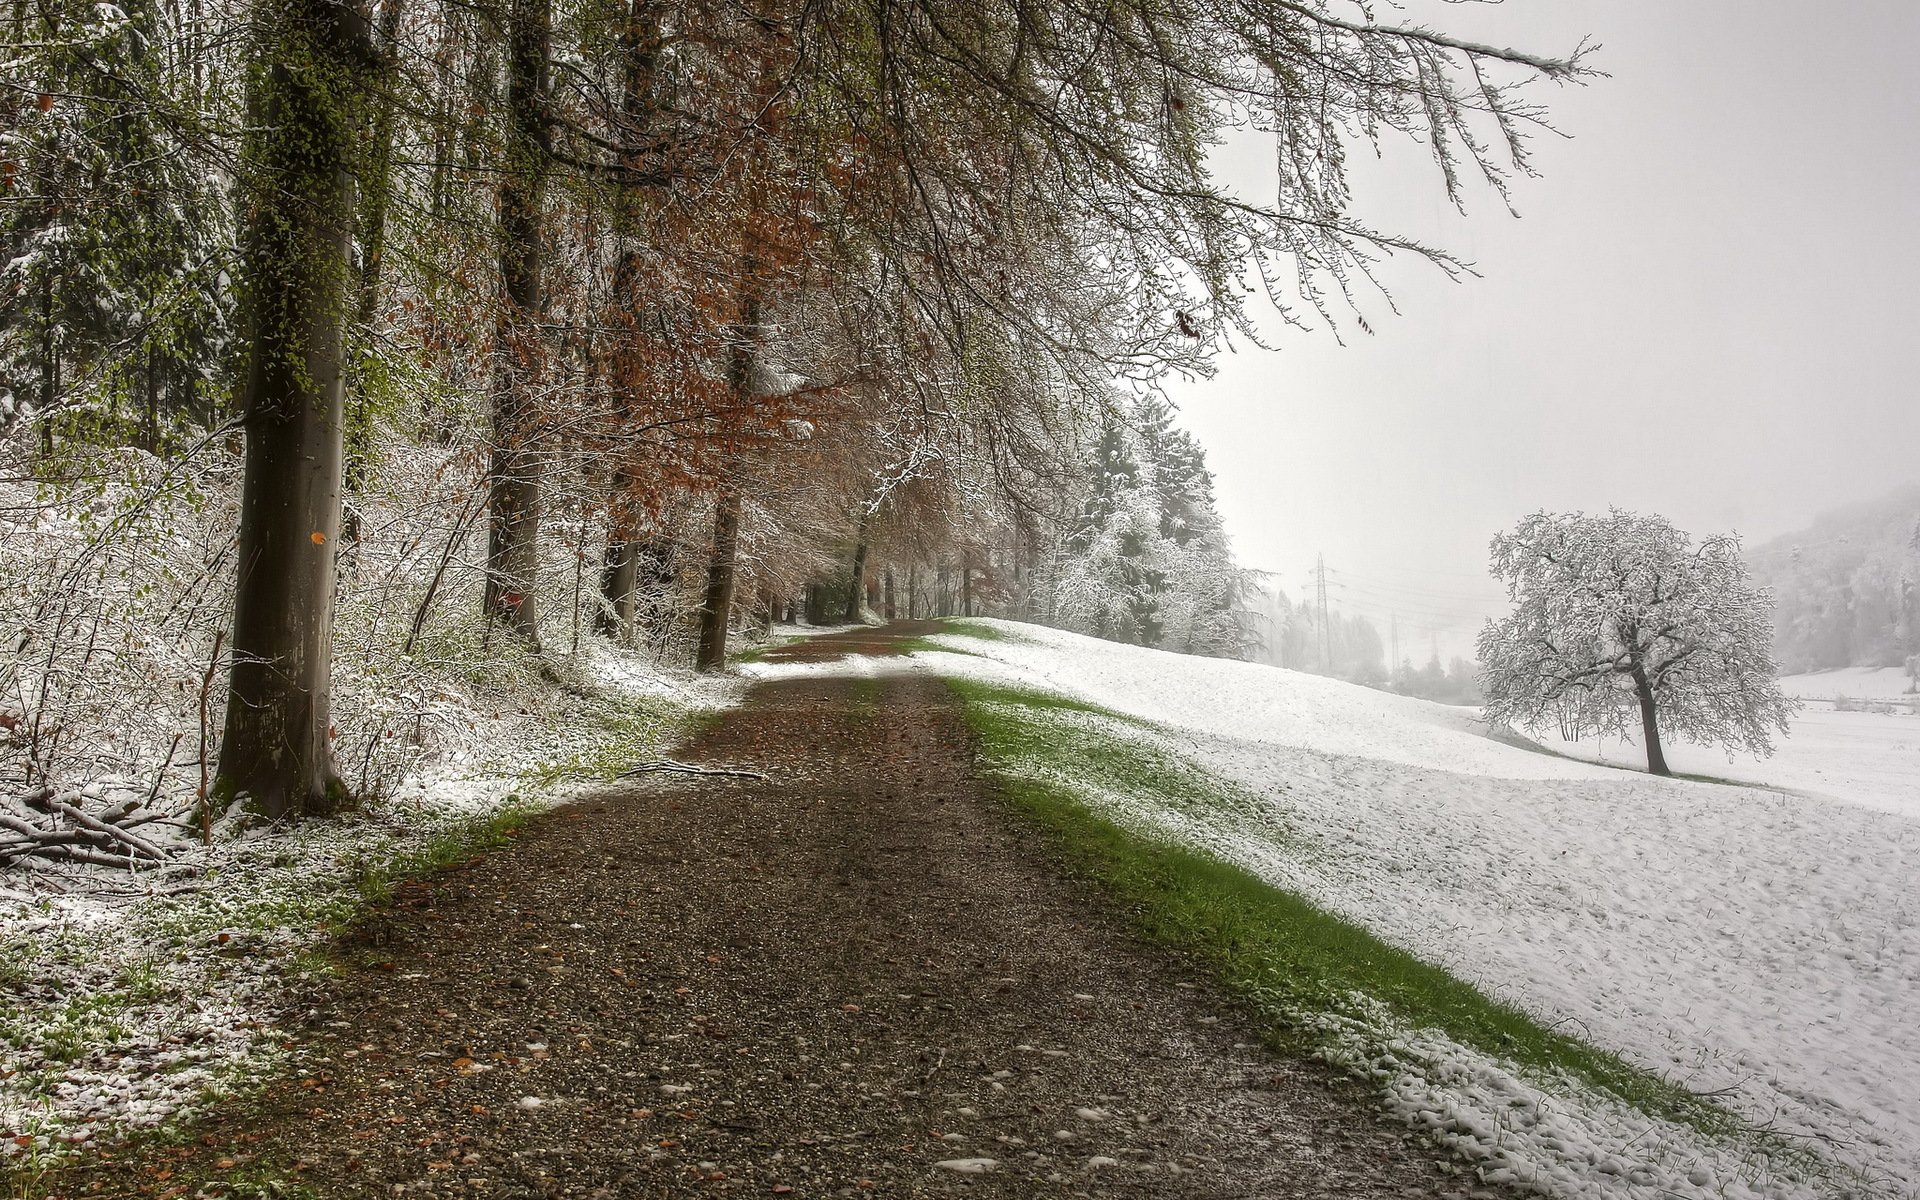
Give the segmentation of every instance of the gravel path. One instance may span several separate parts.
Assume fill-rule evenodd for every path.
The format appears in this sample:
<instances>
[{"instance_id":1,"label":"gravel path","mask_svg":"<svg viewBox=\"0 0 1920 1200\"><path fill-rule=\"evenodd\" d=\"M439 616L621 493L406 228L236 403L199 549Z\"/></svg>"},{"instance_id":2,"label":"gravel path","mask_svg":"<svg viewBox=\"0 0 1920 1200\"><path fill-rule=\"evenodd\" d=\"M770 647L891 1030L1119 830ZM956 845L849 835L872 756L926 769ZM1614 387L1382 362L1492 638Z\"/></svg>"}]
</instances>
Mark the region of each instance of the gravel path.
<instances>
[{"instance_id":1,"label":"gravel path","mask_svg":"<svg viewBox=\"0 0 1920 1200\"><path fill-rule=\"evenodd\" d=\"M683 760L764 772L769 780L650 775L532 822L511 847L403 889L394 908L369 927L373 946L312 1015L305 1077L275 1091L262 1113L220 1124L193 1155L239 1165L256 1155L301 1163L300 1178L322 1196L675 1197L707 1194L1255 1197L1442 1196L1459 1186L1320 1067L1277 1059L1212 990L1189 979L1164 951L1136 944L1081 886L1062 879L972 774L969 737L943 684L905 671L868 680L813 678L767 683L681 754ZM881 651L916 628L903 625L800 644L787 658Z\"/></svg>"}]
</instances>

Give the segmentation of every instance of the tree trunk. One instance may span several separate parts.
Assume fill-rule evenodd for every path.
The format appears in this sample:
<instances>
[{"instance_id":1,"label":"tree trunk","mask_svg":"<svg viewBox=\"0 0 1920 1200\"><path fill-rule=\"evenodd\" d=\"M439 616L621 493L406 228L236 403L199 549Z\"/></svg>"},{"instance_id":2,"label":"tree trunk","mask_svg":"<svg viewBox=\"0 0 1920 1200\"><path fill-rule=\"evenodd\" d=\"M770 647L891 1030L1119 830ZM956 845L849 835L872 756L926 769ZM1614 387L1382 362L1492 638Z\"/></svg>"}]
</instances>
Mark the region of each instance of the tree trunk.
<instances>
[{"instance_id":1,"label":"tree trunk","mask_svg":"<svg viewBox=\"0 0 1920 1200\"><path fill-rule=\"evenodd\" d=\"M972 572L970 561L965 561L961 567L962 575L961 587L962 595L962 616L971 618L974 614L973 609L971 580Z\"/></svg>"},{"instance_id":2,"label":"tree trunk","mask_svg":"<svg viewBox=\"0 0 1920 1200\"><path fill-rule=\"evenodd\" d=\"M343 347L354 209L353 162L360 102L371 56L365 13L331 0L260 0L253 23L261 35L257 126L244 177L251 218L241 253L249 307L247 366L241 399L246 440L229 696L215 789L220 795L247 795L257 810L273 818L332 811L340 789L331 754L329 696L332 620L342 461Z\"/></svg>"},{"instance_id":3,"label":"tree trunk","mask_svg":"<svg viewBox=\"0 0 1920 1200\"><path fill-rule=\"evenodd\" d=\"M1644 740L1647 756L1649 773L1661 776L1668 776L1672 774L1665 759L1659 734L1656 712L1656 704L1651 685L1643 669L1636 667L1631 674L1640 706Z\"/></svg>"},{"instance_id":4,"label":"tree trunk","mask_svg":"<svg viewBox=\"0 0 1920 1200\"><path fill-rule=\"evenodd\" d=\"M715 534L703 604L696 668L703 671L719 669L725 662L728 624L735 574L739 503L739 492L732 486L727 486L716 500Z\"/></svg>"},{"instance_id":5,"label":"tree trunk","mask_svg":"<svg viewBox=\"0 0 1920 1200\"><path fill-rule=\"evenodd\" d=\"M356 287L354 330L361 343L354 357L352 401L346 413L344 491L353 496L363 488L374 418L366 398L368 361L372 358L371 329L379 308L380 282L388 212L391 198L392 149L397 113L399 30L404 0L381 0L377 47L381 76L375 81L378 98L369 128L360 188L360 222L361 261ZM343 522L343 536L349 541L359 540L358 514L348 511Z\"/></svg>"},{"instance_id":6,"label":"tree trunk","mask_svg":"<svg viewBox=\"0 0 1920 1200\"><path fill-rule=\"evenodd\" d=\"M869 551L868 536L869 516L863 511L858 523L857 538L846 602L845 621L850 624L859 622L861 618L861 609L864 592L866 562Z\"/></svg>"},{"instance_id":7,"label":"tree trunk","mask_svg":"<svg viewBox=\"0 0 1920 1200\"><path fill-rule=\"evenodd\" d=\"M39 413L43 457L51 458L54 451L54 413L60 388L59 377L59 349L53 313L53 283L50 273L43 287L42 306L42 341L40 405Z\"/></svg>"},{"instance_id":8,"label":"tree trunk","mask_svg":"<svg viewBox=\"0 0 1920 1200\"><path fill-rule=\"evenodd\" d=\"M596 615L596 630L610 637L624 639L631 631L635 614L635 595L638 583L638 567L641 554L639 518L632 500L633 480L624 467L616 467L610 486L608 539L603 556L603 567L600 579L600 600Z\"/></svg>"},{"instance_id":9,"label":"tree trunk","mask_svg":"<svg viewBox=\"0 0 1920 1200\"><path fill-rule=\"evenodd\" d=\"M734 583L740 497L737 481L728 481L717 498L715 534L702 613L696 669L713 670L724 666L732 590ZM759 295L752 289L753 264L747 263L743 273L749 281L738 324L733 331L729 357L729 383L733 394L744 407L751 399L761 311Z\"/></svg>"},{"instance_id":10,"label":"tree trunk","mask_svg":"<svg viewBox=\"0 0 1920 1200\"><path fill-rule=\"evenodd\" d=\"M538 644L538 616L533 592L537 576L542 474L534 393L542 356L539 323L542 307L542 218L548 150L544 117L550 36L550 0L513 0L508 33L507 148L500 192L500 271L503 296L495 329L489 546L484 604L488 618L501 620L530 643Z\"/></svg>"},{"instance_id":11,"label":"tree trunk","mask_svg":"<svg viewBox=\"0 0 1920 1200\"><path fill-rule=\"evenodd\" d=\"M892 621L896 618L895 581L893 569L889 565L884 574L884 593L883 609L886 620Z\"/></svg>"},{"instance_id":12,"label":"tree trunk","mask_svg":"<svg viewBox=\"0 0 1920 1200\"><path fill-rule=\"evenodd\" d=\"M770 638L777 619L778 601L768 584L762 583L758 589L756 601L755 618L761 629L762 639Z\"/></svg>"},{"instance_id":13,"label":"tree trunk","mask_svg":"<svg viewBox=\"0 0 1920 1200\"><path fill-rule=\"evenodd\" d=\"M145 384L146 400L143 418L144 449L157 456L160 449L160 387L157 344L149 338L145 355Z\"/></svg>"},{"instance_id":14,"label":"tree trunk","mask_svg":"<svg viewBox=\"0 0 1920 1200\"><path fill-rule=\"evenodd\" d=\"M605 548L600 584L600 602L596 609L595 628L599 633L622 643L627 642L633 624L638 555L635 543L629 538L612 537Z\"/></svg>"},{"instance_id":15,"label":"tree trunk","mask_svg":"<svg viewBox=\"0 0 1920 1200\"><path fill-rule=\"evenodd\" d=\"M615 335L610 388L612 404L629 415L639 407L636 383L642 371L638 330L645 272L641 241L641 193L637 184L628 183L615 198L613 224L617 253L613 274L611 303L628 324L627 336ZM612 452L623 460L614 470L611 492L611 520L602 581L602 631L617 622L620 628L631 629L634 613L638 561L642 555L640 523L634 495L639 482L625 460L631 447L615 444ZM638 171L654 124L654 95L661 37L658 12L637 7L631 23L621 36L625 65L623 113L630 125L625 137L640 149L623 157L623 166Z\"/></svg>"}]
</instances>

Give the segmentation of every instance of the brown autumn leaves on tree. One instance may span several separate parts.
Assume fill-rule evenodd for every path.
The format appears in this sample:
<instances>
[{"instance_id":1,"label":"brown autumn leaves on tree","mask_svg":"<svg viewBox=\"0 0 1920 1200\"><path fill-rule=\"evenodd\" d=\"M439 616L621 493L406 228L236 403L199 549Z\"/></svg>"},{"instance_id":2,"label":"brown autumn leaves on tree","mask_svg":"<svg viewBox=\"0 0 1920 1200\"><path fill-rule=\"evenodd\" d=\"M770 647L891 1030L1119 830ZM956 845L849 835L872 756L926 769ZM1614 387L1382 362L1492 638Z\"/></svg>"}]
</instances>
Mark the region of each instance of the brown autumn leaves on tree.
<instances>
[{"instance_id":1,"label":"brown autumn leaves on tree","mask_svg":"<svg viewBox=\"0 0 1920 1200\"><path fill-rule=\"evenodd\" d=\"M537 600L549 481L560 466L592 483L607 534L590 552L604 632L632 637L646 580L688 544L658 538L663 513L707 513L700 665L720 665L731 614L771 602L736 594L742 552L756 563L759 590L792 585L845 545L798 545L809 509L846 535L862 568L877 535L901 546L960 543L970 515L993 507L1016 543L1044 543L1058 448L1124 385L1145 386L1166 369L1200 370L1226 331L1252 335L1248 303L1271 301L1292 319L1338 304L1382 254L1406 250L1453 269L1445 255L1361 227L1348 216L1343 159L1349 141L1405 132L1428 145L1450 198L1469 171L1503 190L1541 116L1520 86L1582 75L1580 63L1461 42L1427 29L1377 26L1361 7L1324 0L1143 0L1087 7L1028 0L868 0L864 2L505 0L490 6L256 0L249 105L262 115L243 159L247 447L231 684L217 784L272 817L329 811L337 798L326 701L346 430L357 427L347 347L368 341L370 314L444 376L475 381L488 406L486 622L534 646L546 636ZM1273 135L1280 180L1273 197L1235 197L1210 178L1208 149L1236 126ZM859 609L859 572L844 605Z\"/></svg>"}]
</instances>

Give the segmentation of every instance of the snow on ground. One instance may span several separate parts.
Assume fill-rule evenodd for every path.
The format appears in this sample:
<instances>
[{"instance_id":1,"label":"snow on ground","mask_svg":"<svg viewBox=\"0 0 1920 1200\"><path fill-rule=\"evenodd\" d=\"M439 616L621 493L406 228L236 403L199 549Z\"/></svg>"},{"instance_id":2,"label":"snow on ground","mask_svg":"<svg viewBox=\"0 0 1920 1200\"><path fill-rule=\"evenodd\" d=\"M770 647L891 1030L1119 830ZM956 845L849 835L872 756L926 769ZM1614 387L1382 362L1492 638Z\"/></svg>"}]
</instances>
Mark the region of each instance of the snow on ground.
<instances>
[{"instance_id":1,"label":"snow on ground","mask_svg":"<svg viewBox=\"0 0 1920 1200\"><path fill-rule=\"evenodd\" d=\"M1775 753L1767 758L1682 744L1666 746L1669 766L1676 771L1818 796L1824 800L1861 805L1920 820L1920 714L1899 707L1890 712L1843 711L1811 704L1791 721L1789 737L1775 739ZM1565 742L1543 739L1542 744L1563 753L1640 770L1646 761L1638 738Z\"/></svg>"},{"instance_id":2,"label":"snow on ground","mask_svg":"<svg viewBox=\"0 0 1920 1200\"><path fill-rule=\"evenodd\" d=\"M1813 1140L1831 1160L1891 1194L1920 1194L1920 902L1912 883L1920 863L1920 823L1864 799L1660 779L1552 756L1490 739L1471 713L1274 668L1172 655L1032 627L990 623L1001 638L952 638L961 655L922 655L941 671L1056 692L1157 724L1163 744L1258 797L1249 811L1121 813L1235 860L1531 1013L1697 1090L1719 1092L1757 1126ZM1705 1145L1692 1131L1544 1086L1472 1051L1400 1032L1390 1050L1355 1050L1374 1064L1386 1053L1397 1105L1416 1123L1434 1108L1466 1114L1447 1135L1517 1159L1516 1178L1536 1173L1563 1195L1791 1195L1797 1191L1734 1148ZM1807 762L1849 753L1846 737L1808 740ZM1855 779L1843 761L1829 764L1828 784L1843 793ZM1517 1101L1533 1125L1520 1129L1507 1107Z\"/></svg>"},{"instance_id":3,"label":"snow on ground","mask_svg":"<svg viewBox=\"0 0 1920 1200\"><path fill-rule=\"evenodd\" d=\"M1914 686L1906 671L1900 668L1842 668L1782 677L1779 682L1785 694L1817 701L1830 701L1836 698L1898 700L1916 700Z\"/></svg>"},{"instance_id":4,"label":"snow on ground","mask_svg":"<svg viewBox=\"0 0 1920 1200\"><path fill-rule=\"evenodd\" d=\"M523 693L515 711L450 711L438 750L392 792L347 817L283 827L227 828L211 847L189 846L178 864L142 875L85 866L9 872L0 879L0 1172L19 1159L77 1147L108 1133L179 1119L271 1069L281 1051L276 1027L308 953L323 946L332 924L354 913L359 878L508 808L551 807L597 774L611 739L625 762L674 735L690 712L731 704L740 692L738 681L663 669L644 658L595 644L563 665L575 686Z\"/></svg>"}]
</instances>

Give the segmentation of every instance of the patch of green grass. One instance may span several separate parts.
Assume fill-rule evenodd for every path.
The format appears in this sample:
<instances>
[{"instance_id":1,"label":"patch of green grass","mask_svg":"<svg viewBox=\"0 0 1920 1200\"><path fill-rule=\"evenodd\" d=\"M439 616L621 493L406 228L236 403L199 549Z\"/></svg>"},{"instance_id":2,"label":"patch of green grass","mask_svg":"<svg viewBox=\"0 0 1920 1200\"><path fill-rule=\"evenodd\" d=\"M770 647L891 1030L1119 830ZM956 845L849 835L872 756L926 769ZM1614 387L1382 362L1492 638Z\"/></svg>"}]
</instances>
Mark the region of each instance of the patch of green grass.
<instances>
[{"instance_id":1,"label":"patch of green grass","mask_svg":"<svg viewBox=\"0 0 1920 1200\"><path fill-rule=\"evenodd\" d=\"M32 974L27 965L32 953L32 947L22 938L11 938L0 942L0 993L21 992L31 983Z\"/></svg>"},{"instance_id":2,"label":"patch of green grass","mask_svg":"<svg viewBox=\"0 0 1920 1200\"><path fill-rule=\"evenodd\" d=\"M878 715L882 690L882 683L878 678L870 676L861 676L854 679L851 684L852 696L850 708L855 721L865 721L872 720Z\"/></svg>"},{"instance_id":3,"label":"patch of green grass","mask_svg":"<svg viewBox=\"0 0 1920 1200\"><path fill-rule=\"evenodd\" d=\"M1082 720L1061 720L1060 713L1099 711L1073 701L960 680L949 680L1009 803L1041 832L1074 873L1102 887L1149 937L1194 955L1252 1010L1278 1048L1312 1054L1319 1038L1309 1017L1338 1011L1355 992L1374 999L1410 1027L1437 1029L1456 1041L1545 1077L1563 1074L1620 1098L1647 1113L1685 1122L1711 1137L1735 1134L1743 1127L1732 1112L1613 1055L1545 1027L1524 1013L1305 900L1202 852L1123 828L1081 798L1087 788L1121 792L1175 808L1247 804L1250 800L1188 763Z\"/></svg>"},{"instance_id":4,"label":"patch of green grass","mask_svg":"<svg viewBox=\"0 0 1920 1200\"><path fill-rule=\"evenodd\" d=\"M118 993L123 996L129 1005L140 1006L156 1003L168 997L169 991L152 961L140 961L123 968L116 982Z\"/></svg>"},{"instance_id":5,"label":"patch of green grass","mask_svg":"<svg viewBox=\"0 0 1920 1200\"><path fill-rule=\"evenodd\" d=\"M365 909L389 903L396 882L437 872L466 861L474 855L509 844L514 834L538 809L511 795L500 808L440 830L422 844L403 853L364 867L356 882L356 916Z\"/></svg>"},{"instance_id":6,"label":"patch of green grass","mask_svg":"<svg viewBox=\"0 0 1920 1200\"><path fill-rule=\"evenodd\" d=\"M47 1023L39 1032L42 1052L52 1061L72 1063L97 1046L109 1046L118 1043L127 1031L117 1018L128 1008L124 1000L110 991L72 997L65 1001L54 1020Z\"/></svg>"},{"instance_id":7,"label":"patch of green grass","mask_svg":"<svg viewBox=\"0 0 1920 1200\"><path fill-rule=\"evenodd\" d=\"M795 640L787 637L770 636L764 640L729 649L727 656L728 663L750 663L760 660L772 651Z\"/></svg>"},{"instance_id":8,"label":"patch of green grass","mask_svg":"<svg viewBox=\"0 0 1920 1200\"><path fill-rule=\"evenodd\" d=\"M1023 640L1014 633L967 618L941 618L938 633L915 636L900 643L900 652L904 654L928 651L967 655L973 652L935 641L936 637L970 638L983 641L1012 643Z\"/></svg>"},{"instance_id":9,"label":"patch of green grass","mask_svg":"<svg viewBox=\"0 0 1920 1200\"><path fill-rule=\"evenodd\" d=\"M980 640L1013 643L1027 640L1014 632L997 626L988 625L974 618L949 618L944 621L944 632L954 636L974 638Z\"/></svg>"}]
</instances>

